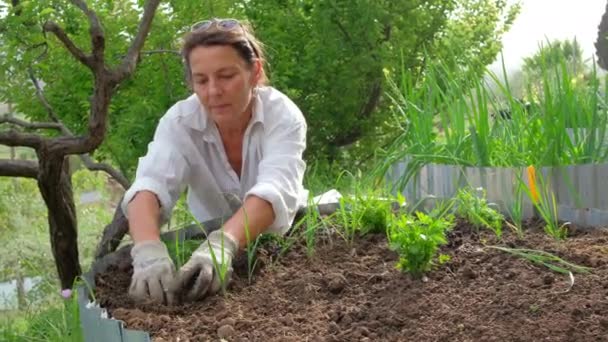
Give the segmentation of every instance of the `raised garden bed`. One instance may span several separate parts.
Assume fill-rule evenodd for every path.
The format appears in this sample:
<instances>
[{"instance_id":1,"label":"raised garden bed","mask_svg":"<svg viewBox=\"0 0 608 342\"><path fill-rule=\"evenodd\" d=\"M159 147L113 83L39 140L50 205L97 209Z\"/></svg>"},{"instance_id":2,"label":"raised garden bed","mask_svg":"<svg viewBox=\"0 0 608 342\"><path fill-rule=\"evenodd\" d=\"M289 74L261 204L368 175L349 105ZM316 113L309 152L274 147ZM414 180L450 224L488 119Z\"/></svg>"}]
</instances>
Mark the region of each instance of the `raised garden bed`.
<instances>
[{"instance_id":1,"label":"raised garden bed","mask_svg":"<svg viewBox=\"0 0 608 342\"><path fill-rule=\"evenodd\" d=\"M604 229L581 231L570 225L569 237L563 241L553 240L542 231L543 222L528 221L525 225L525 235L521 239L506 229L500 241L491 231L474 229L461 220L448 235L448 243L440 251L452 258L418 280L394 268L399 256L388 249L385 234L371 234L354 239L352 245L333 233L318 234L313 257L309 257L303 241L295 244L277 260L278 247L270 242L259 250L259 266L252 283L248 283L247 261L245 256L237 261L234 280L226 296L212 296L200 302L173 307L134 304L127 294L131 271L129 255L114 259L108 269L96 276L96 300L116 319L124 321L126 328L148 332L153 341L206 341L223 339L230 341L600 341L608 335L608 232ZM590 273L574 273L574 283L571 277L487 246L491 245L542 250L556 255L567 261L592 268Z\"/></svg>"}]
</instances>

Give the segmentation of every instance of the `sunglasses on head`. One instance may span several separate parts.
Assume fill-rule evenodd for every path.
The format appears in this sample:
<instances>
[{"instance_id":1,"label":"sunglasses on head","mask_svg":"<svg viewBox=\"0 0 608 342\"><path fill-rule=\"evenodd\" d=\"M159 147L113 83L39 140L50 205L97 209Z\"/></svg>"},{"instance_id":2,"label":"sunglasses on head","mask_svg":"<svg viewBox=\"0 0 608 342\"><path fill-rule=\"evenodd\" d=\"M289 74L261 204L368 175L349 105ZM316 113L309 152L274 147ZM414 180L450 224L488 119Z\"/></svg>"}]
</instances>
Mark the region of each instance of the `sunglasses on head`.
<instances>
[{"instance_id":1,"label":"sunglasses on head","mask_svg":"<svg viewBox=\"0 0 608 342\"><path fill-rule=\"evenodd\" d=\"M245 35L245 31L240 22L236 19L228 18L230 19L218 19L204 20L197 23L191 26L191 32L203 32L215 26L216 29L220 31L231 31L237 28L241 29ZM259 57L258 52L253 47L253 45L249 39L250 38L246 38L246 42L249 48L253 52L256 57Z\"/></svg>"},{"instance_id":2,"label":"sunglasses on head","mask_svg":"<svg viewBox=\"0 0 608 342\"><path fill-rule=\"evenodd\" d=\"M240 28L241 26L240 22L235 19L213 19L211 20L205 20L198 22L191 26L191 31L205 31L214 26L219 30L224 31L230 31L236 28Z\"/></svg>"}]
</instances>

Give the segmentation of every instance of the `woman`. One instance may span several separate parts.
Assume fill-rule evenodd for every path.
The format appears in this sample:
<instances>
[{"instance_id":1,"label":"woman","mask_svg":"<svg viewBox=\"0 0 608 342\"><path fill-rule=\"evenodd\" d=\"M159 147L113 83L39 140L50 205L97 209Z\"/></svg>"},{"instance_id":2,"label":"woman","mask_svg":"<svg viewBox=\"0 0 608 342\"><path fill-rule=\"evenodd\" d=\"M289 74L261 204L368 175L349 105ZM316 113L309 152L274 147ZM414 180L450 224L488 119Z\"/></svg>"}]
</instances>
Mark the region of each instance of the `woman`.
<instances>
[{"instance_id":1,"label":"woman","mask_svg":"<svg viewBox=\"0 0 608 342\"><path fill-rule=\"evenodd\" d=\"M292 223L296 210L306 204L307 192L302 185L305 163L302 158L306 143L306 124L302 113L292 101L276 89L265 86L264 58L260 44L245 25L234 19L213 19L196 24L185 38L182 50L188 82L195 94L173 105L160 121L146 155L139 160L135 182L125 195L121 206L129 221L129 230L134 243L131 253L134 271L129 292L133 298L171 304L180 296L187 300L196 300L218 291L230 278L232 258L247 244L263 232L285 233ZM159 239L159 227L167 221L177 200L186 187L188 207L199 222L232 214L220 230L211 232L185 265L177 273L164 245ZM213 266L214 259L229 266L224 280Z\"/></svg>"}]
</instances>

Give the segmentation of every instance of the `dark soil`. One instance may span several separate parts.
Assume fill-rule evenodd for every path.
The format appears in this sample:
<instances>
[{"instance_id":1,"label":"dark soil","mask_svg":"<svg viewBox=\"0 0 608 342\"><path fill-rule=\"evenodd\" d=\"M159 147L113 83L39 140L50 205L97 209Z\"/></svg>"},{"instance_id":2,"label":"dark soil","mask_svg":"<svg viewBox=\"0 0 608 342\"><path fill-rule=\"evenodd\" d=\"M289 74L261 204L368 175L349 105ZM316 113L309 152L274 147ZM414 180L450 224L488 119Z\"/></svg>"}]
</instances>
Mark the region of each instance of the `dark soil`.
<instances>
[{"instance_id":1,"label":"dark soil","mask_svg":"<svg viewBox=\"0 0 608 342\"><path fill-rule=\"evenodd\" d=\"M97 277L97 300L117 319L123 320L128 328L149 331L154 341L217 341L223 338L228 341L608 341L608 233L605 229L572 232L566 241L558 242L546 236L536 224L530 226L522 240L507 231L500 242L489 232L478 233L460 222L450 234L449 245L443 247L441 252L451 256L451 260L420 279L415 279L395 269L397 255L388 249L385 236L371 235L357 239L349 247L341 238L325 236L317 242L314 257L307 257L305 245L296 245L286 254L274 262L275 251L270 245L260 252L261 266L252 284L248 284L246 262L239 260L234 279L226 296L215 295L197 303L173 307L134 304L127 295L131 271L128 260L111 271ZM484 247L489 245L529 248L551 252L568 261L593 268L591 273L575 275L573 287L568 275L559 274L504 252Z\"/></svg>"}]
</instances>

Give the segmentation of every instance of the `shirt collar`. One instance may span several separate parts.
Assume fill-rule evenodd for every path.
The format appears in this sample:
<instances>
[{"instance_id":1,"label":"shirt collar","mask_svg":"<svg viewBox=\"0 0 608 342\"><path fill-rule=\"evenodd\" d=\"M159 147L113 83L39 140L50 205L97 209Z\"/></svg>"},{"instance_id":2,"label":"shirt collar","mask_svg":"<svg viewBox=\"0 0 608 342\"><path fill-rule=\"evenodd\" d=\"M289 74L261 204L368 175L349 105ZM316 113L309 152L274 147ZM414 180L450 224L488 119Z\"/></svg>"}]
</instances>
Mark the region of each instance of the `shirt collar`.
<instances>
[{"instance_id":1,"label":"shirt collar","mask_svg":"<svg viewBox=\"0 0 608 342\"><path fill-rule=\"evenodd\" d=\"M192 100L194 107L183 116L184 124L193 129L203 133L203 139L207 141L215 141L214 135L215 127L206 110L200 102L195 93L189 98ZM255 91L253 101L254 100L252 117L249 126L253 127L254 125L260 123L263 127L264 121L264 105L257 91Z\"/></svg>"}]
</instances>

